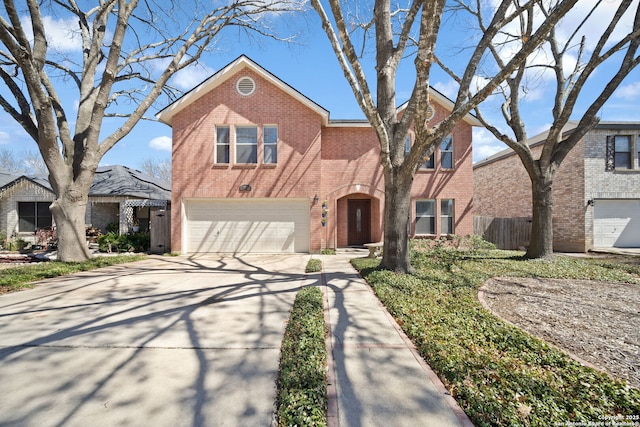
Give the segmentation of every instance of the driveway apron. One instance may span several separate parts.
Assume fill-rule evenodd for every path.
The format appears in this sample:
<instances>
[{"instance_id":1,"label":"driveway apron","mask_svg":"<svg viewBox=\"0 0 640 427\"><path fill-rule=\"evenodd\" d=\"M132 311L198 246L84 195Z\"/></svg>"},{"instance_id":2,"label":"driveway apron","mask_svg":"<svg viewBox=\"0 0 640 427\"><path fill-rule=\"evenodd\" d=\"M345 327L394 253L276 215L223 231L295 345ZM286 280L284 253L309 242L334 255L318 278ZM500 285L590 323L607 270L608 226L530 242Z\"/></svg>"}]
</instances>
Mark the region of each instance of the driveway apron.
<instances>
[{"instance_id":1,"label":"driveway apron","mask_svg":"<svg viewBox=\"0 0 640 427\"><path fill-rule=\"evenodd\" d=\"M112 426L119 425L188 426L267 426L272 424L280 344L296 291L305 283L304 268L308 255L277 256L210 257L155 257L144 261L116 266L39 282L33 289L0 296L0 426Z\"/></svg>"}]
</instances>

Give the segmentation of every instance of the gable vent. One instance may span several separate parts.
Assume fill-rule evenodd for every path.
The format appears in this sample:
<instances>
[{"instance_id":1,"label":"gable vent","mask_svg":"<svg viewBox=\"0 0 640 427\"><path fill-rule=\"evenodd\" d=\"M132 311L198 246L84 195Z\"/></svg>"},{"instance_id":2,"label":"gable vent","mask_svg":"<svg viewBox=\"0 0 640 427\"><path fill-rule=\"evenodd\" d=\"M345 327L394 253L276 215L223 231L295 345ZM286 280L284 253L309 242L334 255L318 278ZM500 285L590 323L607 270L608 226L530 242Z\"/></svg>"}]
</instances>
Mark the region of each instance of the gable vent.
<instances>
[{"instance_id":1,"label":"gable vent","mask_svg":"<svg viewBox=\"0 0 640 427\"><path fill-rule=\"evenodd\" d=\"M255 83L253 79L249 77L241 77L237 82L236 86L237 90L240 94L244 96L248 96L254 93L255 89Z\"/></svg>"}]
</instances>

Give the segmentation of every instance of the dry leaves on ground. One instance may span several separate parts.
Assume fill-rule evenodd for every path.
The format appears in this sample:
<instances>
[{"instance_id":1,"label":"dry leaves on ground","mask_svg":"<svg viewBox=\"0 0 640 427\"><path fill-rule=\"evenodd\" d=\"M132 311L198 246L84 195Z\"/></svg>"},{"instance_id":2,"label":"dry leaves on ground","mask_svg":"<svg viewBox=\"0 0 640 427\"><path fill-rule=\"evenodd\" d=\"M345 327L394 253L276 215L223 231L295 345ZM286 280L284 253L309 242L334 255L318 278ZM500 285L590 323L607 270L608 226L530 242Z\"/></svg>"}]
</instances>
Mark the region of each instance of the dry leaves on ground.
<instances>
[{"instance_id":1,"label":"dry leaves on ground","mask_svg":"<svg viewBox=\"0 0 640 427\"><path fill-rule=\"evenodd\" d=\"M579 360L585 361L619 379L624 379L633 387L640 388L640 310L640 285L582 280L572 280L529 278L503 278L489 279L480 291L480 298L484 305L498 316L542 339L559 347Z\"/></svg>"}]
</instances>

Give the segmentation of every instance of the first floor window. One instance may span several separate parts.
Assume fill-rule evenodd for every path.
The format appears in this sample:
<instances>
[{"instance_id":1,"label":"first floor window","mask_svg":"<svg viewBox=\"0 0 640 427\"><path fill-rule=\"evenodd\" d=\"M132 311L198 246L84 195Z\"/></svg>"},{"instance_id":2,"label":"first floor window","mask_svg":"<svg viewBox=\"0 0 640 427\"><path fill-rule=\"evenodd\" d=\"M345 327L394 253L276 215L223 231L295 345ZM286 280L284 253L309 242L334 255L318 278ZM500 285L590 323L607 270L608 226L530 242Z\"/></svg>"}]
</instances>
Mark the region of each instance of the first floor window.
<instances>
[{"instance_id":1,"label":"first floor window","mask_svg":"<svg viewBox=\"0 0 640 427\"><path fill-rule=\"evenodd\" d=\"M416 203L416 220L415 233L418 235L424 235L435 234L435 200L418 200Z\"/></svg>"},{"instance_id":2,"label":"first floor window","mask_svg":"<svg viewBox=\"0 0 640 427\"><path fill-rule=\"evenodd\" d=\"M229 126L217 126L216 129L216 156L215 163L224 164L228 164L230 160L230 130Z\"/></svg>"},{"instance_id":3,"label":"first floor window","mask_svg":"<svg viewBox=\"0 0 640 427\"><path fill-rule=\"evenodd\" d=\"M277 154L278 132L278 127L269 125L263 127L263 162L266 164L273 164L277 163Z\"/></svg>"},{"instance_id":4,"label":"first floor window","mask_svg":"<svg viewBox=\"0 0 640 427\"><path fill-rule=\"evenodd\" d=\"M36 229L50 227L52 226L52 216L49 209L51 202L18 202L18 217L19 219L18 232L34 232Z\"/></svg>"},{"instance_id":5,"label":"first floor window","mask_svg":"<svg viewBox=\"0 0 640 427\"><path fill-rule=\"evenodd\" d=\"M441 234L454 234L454 199L441 199Z\"/></svg>"},{"instance_id":6,"label":"first floor window","mask_svg":"<svg viewBox=\"0 0 640 427\"><path fill-rule=\"evenodd\" d=\"M236 163L253 164L257 163L257 147L258 135L256 126L237 126L235 130L236 132Z\"/></svg>"},{"instance_id":7,"label":"first floor window","mask_svg":"<svg viewBox=\"0 0 640 427\"><path fill-rule=\"evenodd\" d=\"M627 135L617 135L614 137L615 163L615 169L628 169L632 168L631 156L632 150L632 144L631 137Z\"/></svg>"}]
</instances>

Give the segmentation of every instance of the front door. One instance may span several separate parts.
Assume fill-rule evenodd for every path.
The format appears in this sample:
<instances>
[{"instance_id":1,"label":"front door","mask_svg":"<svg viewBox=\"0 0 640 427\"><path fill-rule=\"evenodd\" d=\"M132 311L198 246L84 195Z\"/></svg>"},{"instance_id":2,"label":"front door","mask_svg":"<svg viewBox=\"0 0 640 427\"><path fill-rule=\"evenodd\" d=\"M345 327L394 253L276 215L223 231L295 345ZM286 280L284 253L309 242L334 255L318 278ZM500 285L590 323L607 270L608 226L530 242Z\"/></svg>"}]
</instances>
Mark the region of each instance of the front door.
<instances>
[{"instance_id":1,"label":"front door","mask_svg":"<svg viewBox=\"0 0 640 427\"><path fill-rule=\"evenodd\" d=\"M359 199L355 200L348 200L348 246L359 246L371 242L370 230L371 219L371 204L370 200L364 200Z\"/></svg>"}]
</instances>

